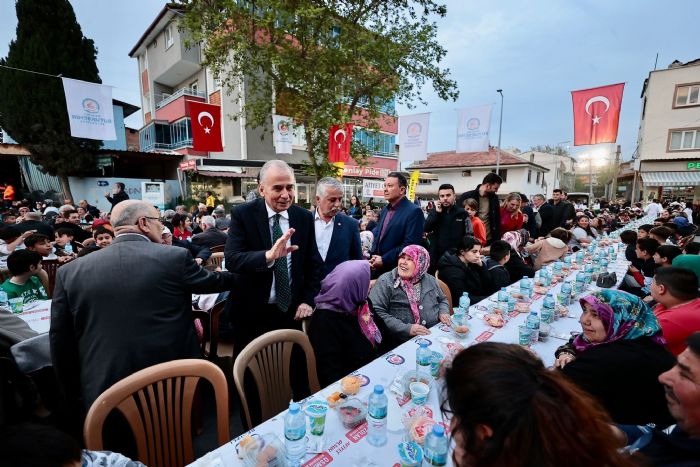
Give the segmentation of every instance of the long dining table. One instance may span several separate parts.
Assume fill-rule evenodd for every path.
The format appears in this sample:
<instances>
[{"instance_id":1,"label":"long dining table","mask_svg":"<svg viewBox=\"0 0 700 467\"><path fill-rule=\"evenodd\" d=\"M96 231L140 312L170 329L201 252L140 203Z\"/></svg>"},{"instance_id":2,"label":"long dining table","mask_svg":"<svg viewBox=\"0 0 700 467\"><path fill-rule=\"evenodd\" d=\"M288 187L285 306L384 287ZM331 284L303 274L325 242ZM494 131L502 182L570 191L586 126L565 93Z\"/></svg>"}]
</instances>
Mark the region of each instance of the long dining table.
<instances>
[{"instance_id":1,"label":"long dining table","mask_svg":"<svg viewBox=\"0 0 700 467\"><path fill-rule=\"evenodd\" d=\"M398 444L409 439L408 431L402 421L414 406L401 392L396 393L392 391L405 373L416 369L416 350L421 342L427 342L431 350L445 354L457 346L466 347L483 342L519 343L519 326L525 325L529 311L541 312L545 295L534 294L530 299L527 312L512 311L504 326L498 328L488 325L484 318L497 303L497 292L490 297L470 306L468 323L469 331L466 338L458 338L450 326L440 323L432 327L429 335L412 338L351 374L361 378L362 385L356 397L366 403L375 385L380 384L386 388L389 399L387 427L387 444L378 448L371 445L366 441L367 427L366 422L353 429L345 429L336 410L330 408L326 418L325 432L321 442L311 443L303 463L303 467L319 467L331 464L341 466L400 466ZM193 462L190 466L205 467L256 465L242 460L241 439L250 436L254 438L269 434L277 436L280 442L284 443L284 421L286 410ZM567 313L552 322L549 336L530 345L530 349L537 354L548 368L554 364L554 353L558 347L569 341L572 335L581 331L579 320L582 310L578 300L584 293L598 290L594 281L567 306ZM617 281L613 288L620 287L629 265L625 258L624 245L616 240L620 231L634 228L647 220L643 218L626 226L612 235L610 240L617 253L617 260L609 262L608 271L616 273ZM441 411L442 379L434 379L425 406L435 420L449 426L449 420L443 418ZM302 406L313 400L325 400L329 395L340 390L340 381L301 401ZM579 263L576 269L571 269L568 275L547 290L556 297L565 279L574 280L582 265ZM514 293L520 289L517 281L509 287L509 292Z\"/></svg>"}]
</instances>

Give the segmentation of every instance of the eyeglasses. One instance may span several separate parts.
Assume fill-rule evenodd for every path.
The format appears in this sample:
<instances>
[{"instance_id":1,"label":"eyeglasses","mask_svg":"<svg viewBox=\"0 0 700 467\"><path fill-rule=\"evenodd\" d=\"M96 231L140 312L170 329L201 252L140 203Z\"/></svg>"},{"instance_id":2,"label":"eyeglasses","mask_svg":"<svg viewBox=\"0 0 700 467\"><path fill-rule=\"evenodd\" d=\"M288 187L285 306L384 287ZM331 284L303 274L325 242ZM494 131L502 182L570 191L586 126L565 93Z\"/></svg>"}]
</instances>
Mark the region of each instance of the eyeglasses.
<instances>
[{"instance_id":1,"label":"eyeglasses","mask_svg":"<svg viewBox=\"0 0 700 467\"><path fill-rule=\"evenodd\" d=\"M160 218L159 217L143 216L142 216L138 218L140 219L143 218L151 220L156 220L160 222ZM138 225L138 219L137 222L135 225Z\"/></svg>"}]
</instances>

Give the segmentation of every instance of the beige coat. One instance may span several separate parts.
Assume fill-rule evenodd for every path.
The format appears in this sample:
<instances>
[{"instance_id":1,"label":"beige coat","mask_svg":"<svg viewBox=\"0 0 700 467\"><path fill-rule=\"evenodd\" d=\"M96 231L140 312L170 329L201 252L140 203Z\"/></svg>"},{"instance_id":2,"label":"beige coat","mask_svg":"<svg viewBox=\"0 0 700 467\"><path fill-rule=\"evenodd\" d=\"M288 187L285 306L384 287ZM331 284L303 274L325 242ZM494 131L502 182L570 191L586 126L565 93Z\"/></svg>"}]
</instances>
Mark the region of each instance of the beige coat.
<instances>
[{"instance_id":1,"label":"beige coat","mask_svg":"<svg viewBox=\"0 0 700 467\"><path fill-rule=\"evenodd\" d=\"M525 250L535 257L534 264L535 270L540 270L542 266L563 258L568 252L568 246L562 241L556 238L550 237L537 241L533 244L526 246Z\"/></svg>"}]
</instances>

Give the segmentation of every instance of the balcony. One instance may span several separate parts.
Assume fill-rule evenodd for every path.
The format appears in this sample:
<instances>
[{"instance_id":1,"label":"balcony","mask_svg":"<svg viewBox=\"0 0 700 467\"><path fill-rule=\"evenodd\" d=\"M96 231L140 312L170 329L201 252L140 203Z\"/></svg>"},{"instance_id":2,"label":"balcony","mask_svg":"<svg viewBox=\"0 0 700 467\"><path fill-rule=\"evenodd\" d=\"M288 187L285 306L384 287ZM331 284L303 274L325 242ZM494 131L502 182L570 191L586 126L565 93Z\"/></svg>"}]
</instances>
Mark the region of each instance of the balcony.
<instances>
[{"instance_id":1,"label":"balcony","mask_svg":"<svg viewBox=\"0 0 700 467\"><path fill-rule=\"evenodd\" d=\"M176 122L171 123L160 121L153 121L142 128L139 132L139 139L142 152L172 151L192 146L191 118L185 118Z\"/></svg>"},{"instance_id":2,"label":"balcony","mask_svg":"<svg viewBox=\"0 0 700 467\"><path fill-rule=\"evenodd\" d=\"M164 97L161 101L156 104L155 120L161 121L174 122L179 120L185 117L189 117L189 112L188 101L206 102L206 98L205 93L194 91L188 88L182 88L171 94Z\"/></svg>"},{"instance_id":3,"label":"balcony","mask_svg":"<svg viewBox=\"0 0 700 467\"><path fill-rule=\"evenodd\" d=\"M156 104L156 109L159 109L174 101L183 96L188 96L197 97L202 99L206 99L205 93L201 92L193 91L189 88L181 88L172 94L168 95Z\"/></svg>"}]
</instances>

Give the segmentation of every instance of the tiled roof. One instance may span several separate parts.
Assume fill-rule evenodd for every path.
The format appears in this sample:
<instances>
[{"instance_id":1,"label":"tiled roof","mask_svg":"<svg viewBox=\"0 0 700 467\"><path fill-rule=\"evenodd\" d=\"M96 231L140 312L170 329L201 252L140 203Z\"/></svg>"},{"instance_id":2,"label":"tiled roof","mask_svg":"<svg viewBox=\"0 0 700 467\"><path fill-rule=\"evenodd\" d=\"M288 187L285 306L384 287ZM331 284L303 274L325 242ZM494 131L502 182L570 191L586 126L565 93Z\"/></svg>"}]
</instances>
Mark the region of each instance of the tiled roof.
<instances>
[{"instance_id":1,"label":"tiled roof","mask_svg":"<svg viewBox=\"0 0 700 467\"><path fill-rule=\"evenodd\" d=\"M428 154L428 158L413 165L411 168L441 168L489 166L496 165L498 150L497 148L489 148L488 152L457 153L453 151L440 152ZM528 160L521 158L501 149L500 165L531 164Z\"/></svg>"}]
</instances>

